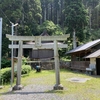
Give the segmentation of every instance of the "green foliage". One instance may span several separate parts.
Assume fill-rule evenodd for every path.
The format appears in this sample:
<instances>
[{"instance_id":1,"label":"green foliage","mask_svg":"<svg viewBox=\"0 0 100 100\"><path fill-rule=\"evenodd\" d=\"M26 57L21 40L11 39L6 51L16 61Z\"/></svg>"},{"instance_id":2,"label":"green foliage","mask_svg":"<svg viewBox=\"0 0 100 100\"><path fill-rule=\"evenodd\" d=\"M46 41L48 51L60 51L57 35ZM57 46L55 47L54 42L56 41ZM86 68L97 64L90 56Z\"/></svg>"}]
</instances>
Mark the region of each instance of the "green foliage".
<instances>
[{"instance_id":1,"label":"green foliage","mask_svg":"<svg viewBox=\"0 0 100 100\"><path fill-rule=\"evenodd\" d=\"M11 68L5 68L0 70L2 71L0 72L1 74L1 79L3 83L5 82L6 83L10 82L11 74Z\"/></svg>"},{"instance_id":2,"label":"green foliage","mask_svg":"<svg viewBox=\"0 0 100 100\"><path fill-rule=\"evenodd\" d=\"M3 19L3 37L2 35L3 39L2 44L3 44L2 49L3 52L2 53L3 56L8 56L10 53L10 49L8 49L8 44L10 43L6 37L5 33L6 34L11 34L11 25L10 21L14 23L18 23L18 26L14 27L14 34L19 35L34 35L32 34L36 35L38 32L37 27L39 23L41 16L42 18L41 13L41 5L40 0L2 0L4 1L0 0L0 17L4 18Z\"/></svg>"},{"instance_id":3,"label":"green foliage","mask_svg":"<svg viewBox=\"0 0 100 100\"><path fill-rule=\"evenodd\" d=\"M22 65L26 65L28 60L28 58L24 57L22 59Z\"/></svg>"},{"instance_id":4,"label":"green foliage","mask_svg":"<svg viewBox=\"0 0 100 100\"><path fill-rule=\"evenodd\" d=\"M91 18L92 20L91 21L92 25L90 26L94 29L96 29L100 28L100 4L99 4L93 9Z\"/></svg>"},{"instance_id":5,"label":"green foliage","mask_svg":"<svg viewBox=\"0 0 100 100\"><path fill-rule=\"evenodd\" d=\"M8 57L9 52L11 51L8 47L8 46L10 43L7 38L6 39L4 34L2 37L2 53L3 57ZM5 32L6 32L6 31L5 30Z\"/></svg>"},{"instance_id":6,"label":"green foliage","mask_svg":"<svg viewBox=\"0 0 100 100\"><path fill-rule=\"evenodd\" d=\"M88 14L85 8L84 9L84 5L83 5L81 0L69 0L65 2L66 7L65 5L66 8L65 9L66 19L65 24L66 24L68 28L67 33L71 33L72 35L73 31L75 31L77 36L79 40L81 40L80 37L82 37L83 40L84 38L85 37L81 36L83 34L83 31L88 24L88 15L86 14Z\"/></svg>"},{"instance_id":7,"label":"green foliage","mask_svg":"<svg viewBox=\"0 0 100 100\"><path fill-rule=\"evenodd\" d=\"M99 39L100 39L100 29L97 30L97 29L93 30L92 30L91 34L91 38L92 40Z\"/></svg>"},{"instance_id":8,"label":"green foliage","mask_svg":"<svg viewBox=\"0 0 100 100\"><path fill-rule=\"evenodd\" d=\"M56 25L55 34L53 35L62 35L63 33L63 31L59 25Z\"/></svg>"},{"instance_id":9,"label":"green foliage","mask_svg":"<svg viewBox=\"0 0 100 100\"><path fill-rule=\"evenodd\" d=\"M60 72L60 77L61 81L60 79L62 85L64 86L64 90L52 90L50 89L45 91L44 89L44 95L46 95L50 93L53 94L55 94L60 97L57 98L62 98L60 99L64 100L64 98L69 97L69 99L67 100L88 100L86 99L93 100L100 100L100 94L99 96L100 92L99 93L100 89L100 77L98 76L93 76L87 75L83 73L75 71L71 71L66 69L61 69ZM36 85L34 86L38 86L36 88L39 86L45 86L43 85L50 87L48 86L53 86L55 82L55 71L53 70L44 70L46 71L42 71L42 73L38 73L37 75L36 71L31 71L31 73L27 76L21 79L23 85L32 86L31 84ZM76 78L74 77L83 79L85 78L90 80L87 81L83 83L73 82L68 81L72 78ZM7 93L9 95L8 89L9 91L9 85L5 85L5 87L4 88L0 90L1 95L0 96L2 96L4 97L3 93L4 94ZM54 98L50 98L50 100L54 100ZM29 80L34 80L35 78L35 81L31 81ZM35 87L31 87L34 88L35 88ZM0 99L2 98L3 99L2 97Z\"/></svg>"},{"instance_id":10,"label":"green foliage","mask_svg":"<svg viewBox=\"0 0 100 100\"><path fill-rule=\"evenodd\" d=\"M66 54L66 49L59 49L58 53L59 51L59 55L60 59L62 56L65 57L66 57L65 52Z\"/></svg>"},{"instance_id":11,"label":"green foliage","mask_svg":"<svg viewBox=\"0 0 100 100\"><path fill-rule=\"evenodd\" d=\"M23 65L22 68L22 72L20 73L24 74L28 74L31 70L31 66L27 65Z\"/></svg>"},{"instance_id":12,"label":"green foliage","mask_svg":"<svg viewBox=\"0 0 100 100\"><path fill-rule=\"evenodd\" d=\"M49 35L59 35L63 34L62 31L62 29L57 25L56 25L51 21L46 20L43 24L39 26L40 33L42 33L45 29Z\"/></svg>"},{"instance_id":13,"label":"green foliage","mask_svg":"<svg viewBox=\"0 0 100 100\"><path fill-rule=\"evenodd\" d=\"M11 68L4 68L0 70L1 78L1 79L3 83L7 83L10 82L11 76ZM22 68L21 74L29 74L29 73L31 70L31 66L27 65L23 65ZM15 70L14 75L15 76L17 76L17 72Z\"/></svg>"},{"instance_id":14,"label":"green foliage","mask_svg":"<svg viewBox=\"0 0 100 100\"><path fill-rule=\"evenodd\" d=\"M98 34L96 37L97 28L99 32L100 24L100 7L99 0L0 0L0 15L3 19L3 33L2 38L2 55L6 57L7 57L10 55L11 51L8 47L8 46L10 43L10 41L6 38L6 34L11 34L11 25L10 21L14 23L18 23L18 26L14 27L14 34L17 35L24 35L22 36L31 35L36 35L34 36L40 35L45 29L49 35L61 35L64 33L70 33L72 37L73 30L75 30L78 41L85 42L89 40L91 33L92 35L92 39L94 39L98 38ZM92 30L88 28L90 28L90 25L88 25L88 15L89 15L91 22L91 28L96 30L94 33L94 31L89 33L89 29L91 32ZM46 20L50 20L51 21L46 21ZM65 25L64 27L64 23L65 21ZM63 31L62 29L60 28L63 28ZM66 27L66 30L64 30L65 29ZM85 8L84 6L85 4ZM40 24L42 25L39 25ZM59 25L56 25L57 24Z\"/></svg>"},{"instance_id":15,"label":"green foliage","mask_svg":"<svg viewBox=\"0 0 100 100\"><path fill-rule=\"evenodd\" d=\"M89 7L90 5L94 10L95 6L99 3L99 0L83 0L83 2L85 6L85 7Z\"/></svg>"},{"instance_id":16,"label":"green foliage","mask_svg":"<svg viewBox=\"0 0 100 100\"><path fill-rule=\"evenodd\" d=\"M1 68L11 67L11 60L5 59L7 58L2 58L1 63Z\"/></svg>"}]
</instances>

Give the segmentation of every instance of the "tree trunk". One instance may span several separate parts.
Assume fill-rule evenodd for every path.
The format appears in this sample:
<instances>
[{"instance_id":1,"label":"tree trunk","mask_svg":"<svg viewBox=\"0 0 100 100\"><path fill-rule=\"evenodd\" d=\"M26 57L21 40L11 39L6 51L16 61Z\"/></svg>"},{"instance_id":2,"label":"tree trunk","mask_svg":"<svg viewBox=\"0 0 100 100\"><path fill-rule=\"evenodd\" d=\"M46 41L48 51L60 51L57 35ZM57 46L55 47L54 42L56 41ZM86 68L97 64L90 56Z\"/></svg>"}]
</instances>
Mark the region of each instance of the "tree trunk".
<instances>
[{"instance_id":1,"label":"tree trunk","mask_svg":"<svg viewBox=\"0 0 100 100\"><path fill-rule=\"evenodd\" d=\"M76 38L75 33L75 29L73 29L73 49L77 48L76 47Z\"/></svg>"},{"instance_id":2,"label":"tree trunk","mask_svg":"<svg viewBox=\"0 0 100 100\"><path fill-rule=\"evenodd\" d=\"M44 21L46 21L46 7L44 7Z\"/></svg>"},{"instance_id":3,"label":"tree trunk","mask_svg":"<svg viewBox=\"0 0 100 100\"><path fill-rule=\"evenodd\" d=\"M51 12L50 16L51 14L50 20L54 20L52 18L52 10L53 6L52 8L52 3L50 4L51 8Z\"/></svg>"}]
</instances>

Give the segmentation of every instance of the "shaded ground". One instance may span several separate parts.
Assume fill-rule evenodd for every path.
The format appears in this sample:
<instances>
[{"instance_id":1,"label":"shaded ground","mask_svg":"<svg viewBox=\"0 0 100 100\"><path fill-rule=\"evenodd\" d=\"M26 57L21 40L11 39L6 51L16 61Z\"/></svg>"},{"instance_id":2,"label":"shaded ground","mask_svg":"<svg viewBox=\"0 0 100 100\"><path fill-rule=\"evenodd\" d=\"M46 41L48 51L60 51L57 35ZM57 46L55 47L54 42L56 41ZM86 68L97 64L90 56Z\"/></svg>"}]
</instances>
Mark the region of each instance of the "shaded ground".
<instances>
[{"instance_id":1,"label":"shaded ground","mask_svg":"<svg viewBox=\"0 0 100 100\"><path fill-rule=\"evenodd\" d=\"M55 81L55 74L52 72L44 72L41 74L32 73L33 76L25 78L25 80L24 80L26 84L24 88L22 90L10 92L10 91L6 93L3 93L1 97L0 95L0 100L100 100L100 87L99 89L100 83L100 77L96 78L94 78L87 76L76 73L69 72L63 71L61 73L61 83L63 84L64 88L64 90L56 91L53 90L53 88ZM70 82L69 80L74 80L74 82ZM86 79L92 79L87 81L86 80ZM85 80L87 82L82 82ZM80 80L81 82L81 83L79 82Z\"/></svg>"},{"instance_id":2,"label":"shaded ground","mask_svg":"<svg viewBox=\"0 0 100 100\"><path fill-rule=\"evenodd\" d=\"M25 86L24 89L23 89L19 91L10 92L6 94L3 95L1 100L61 100L60 96L59 98L55 93L51 93L47 91L49 90L52 91L51 88L52 90L52 86L47 86L43 85L45 86L41 85L27 85L29 86Z\"/></svg>"},{"instance_id":3,"label":"shaded ground","mask_svg":"<svg viewBox=\"0 0 100 100\"><path fill-rule=\"evenodd\" d=\"M9 92L5 94L4 93L0 100L91 100L88 98L86 98L81 95L75 94L70 94L66 96L66 95L63 96L59 95L63 93L63 91L58 91L60 94L57 93L53 90L52 89L53 86L46 85L48 86L42 85L27 85L29 86L25 86L24 89L19 91Z\"/></svg>"}]
</instances>

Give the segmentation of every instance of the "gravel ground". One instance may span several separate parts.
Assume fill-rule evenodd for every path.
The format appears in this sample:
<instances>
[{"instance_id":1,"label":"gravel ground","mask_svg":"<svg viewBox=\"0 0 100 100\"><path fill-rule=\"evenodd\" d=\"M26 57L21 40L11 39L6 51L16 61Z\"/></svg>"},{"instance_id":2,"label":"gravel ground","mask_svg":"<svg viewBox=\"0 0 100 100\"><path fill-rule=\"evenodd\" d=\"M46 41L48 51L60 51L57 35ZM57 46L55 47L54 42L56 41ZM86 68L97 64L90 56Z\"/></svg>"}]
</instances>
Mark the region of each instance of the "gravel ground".
<instances>
[{"instance_id":1,"label":"gravel ground","mask_svg":"<svg viewBox=\"0 0 100 100\"><path fill-rule=\"evenodd\" d=\"M52 90L53 86L46 85L48 86L44 85L29 85L25 86L22 90L12 91L14 92L9 92L5 94L4 93L1 97L0 95L0 100L91 100L88 98L86 98L80 95L76 94L70 94L62 96L62 95L52 92Z\"/></svg>"},{"instance_id":2,"label":"gravel ground","mask_svg":"<svg viewBox=\"0 0 100 100\"><path fill-rule=\"evenodd\" d=\"M1 99L0 100L67 100L63 98L56 93L51 93L46 91L52 91L53 86L47 86L43 85L45 86L41 85L27 85L29 86L25 86L22 90L15 91L13 92L9 92L7 93L2 95L0 98L3 98Z\"/></svg>"},{"instance_id":3,"label":"gravel ground","mask_svg":"<svg viewBox=\"0 0 100 100\"><path fill-rule=\"evenodd\" d=\"M62 89L60 93L57 93L53 92L53 85L44 85L40 83L41 84L36 84L37 80L39 82L41 82L41 78L35 78L37 79L33 79L36 81L30 80L35 84L30 84L26 86L21 90L13 91L14 92L10 91L4 94L3 93L1 97L0 95L0 100L92 100L89 98L84 96L84 94L73 93L69 94L65 93L67 94L66 95L60 94L64 92L63 91ZM64 87L64 91L65 91L67 92L69 89ZM94 95L95 91L96 90L92 91L91 92L93 92ZM98 96L100 93L100 91L98 91ZM87 90L87 92L90 92L90 91ZM43 81L43 78L42 79Z\"/></svg>"}]
</instances>

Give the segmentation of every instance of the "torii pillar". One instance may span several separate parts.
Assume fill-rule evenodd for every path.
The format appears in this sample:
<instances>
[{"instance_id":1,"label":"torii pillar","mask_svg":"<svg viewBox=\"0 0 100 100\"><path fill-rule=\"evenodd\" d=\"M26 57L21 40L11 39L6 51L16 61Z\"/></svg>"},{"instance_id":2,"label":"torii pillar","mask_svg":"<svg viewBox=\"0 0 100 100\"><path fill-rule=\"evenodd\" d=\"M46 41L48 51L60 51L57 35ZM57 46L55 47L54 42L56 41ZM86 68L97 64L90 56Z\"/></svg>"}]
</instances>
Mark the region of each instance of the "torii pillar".
<instances>
[{"instance_id":1,"label":"torii pillar","mask_svg":"<svg viewBox=\"0 0 100 100\"><path fill-rule=\"evenodd\" d=\"M11 89L14 90L20 90L24 87L21 85L21 72L22 60L22 56L23 48L22 50L23 41L19 41L18 55L18 59L17 72L17 76L16 85Z\"/></svg>"},{"instance_id":2,"label":"torii pillar","mask_svg":"<svg viewBox=\"0 0 100 100\"><path fill-rule=\"evenodd\" d=\"M58 44L56 39L54 42L54 53L55 65L55 69L56 79L56 83L54 87L54 90L63 90L63 87L60 83L60 79L59 66L59 59L58 48Z\"/></svg>"},{"instance_id":3,"label":"torii pillar","mask_svg":"<svg viewBox=\"0 0 100 100\"><path fill-rule=\"evenodd\" d=\"M9 40L14 41L19 41L19 44L15 45L15 43L12 47L12 45L9 45L9 48L18 48L18 60L17 75L17 79L16 84L13 88L13 90L19 90L23 88L23 86L21 84L21 73L22 57L22 49L25 48L31 48L36 49L36 48L40 49L49 48L53 48L54 50L55 67L55 69L56 83L54 87L53 86L54 90L63 90L63 86L60 84L60 80L59 65L59 59L58 48L66 48L67 46L67 44L60 44L56 43L59 41L63 41L66 40L69 36L69 34L65 35L59 36L16 36L6 35L7 38L9 38ZM54 45L48 46L44 44L41 44L41 41L54 41ZM35 45L31 45L33 44L29 45L23 44L23 41L35 41Z\"/></svg>"}]
</instances>

